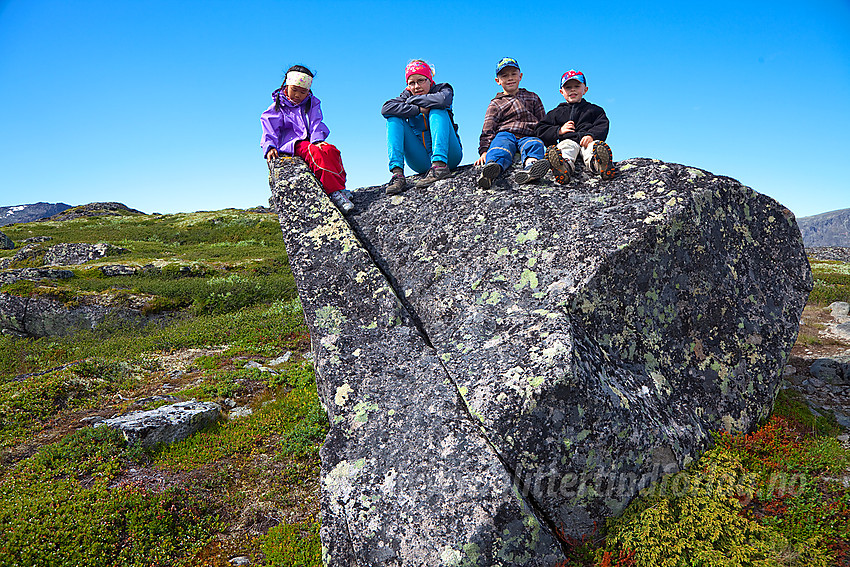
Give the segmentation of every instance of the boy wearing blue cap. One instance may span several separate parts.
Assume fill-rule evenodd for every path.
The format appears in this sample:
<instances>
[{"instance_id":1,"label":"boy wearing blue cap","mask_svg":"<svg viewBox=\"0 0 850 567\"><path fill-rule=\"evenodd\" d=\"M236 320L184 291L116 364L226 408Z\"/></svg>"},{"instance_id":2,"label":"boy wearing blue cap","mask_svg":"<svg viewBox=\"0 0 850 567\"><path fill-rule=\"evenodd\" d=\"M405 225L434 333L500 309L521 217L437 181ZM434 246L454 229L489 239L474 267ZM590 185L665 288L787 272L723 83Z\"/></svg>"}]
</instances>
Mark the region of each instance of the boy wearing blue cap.
<instances>
[{"instance_id":1,"label":"boy wearing blue cap","mask_svg":"<svg viewBox=\"0 0 850 567\"><path fill-rule=\"evenodd\" d=\"M546 114L540 98L534 93L518 86L522 77L518 62L512 58L504 58L497 63L495 80L502 88L502 92L492 99L488 106L479 142L479 157L473 164L478 165L485 164L477 185L482 188L490 188L494 180L512 164L514 155L519 149L523 170L517 173L514 179L519 183L527 183L542 178L549 169L549 162L545 157L545 148L541 140L533 136L537 124Z\"/></svg>"},{"instance_id":2,"label":"boy wearing blue cap","mask_svg":"<svg viewBox=\"0 0 850 567\"><path fill-rule=\"evenodd\" d=\"M614 178L615 170L611 149L605 142L609 128L609 120L601 107L582 99L588 90L585 75L581 71L571 70L561 76L560 91L566 102L549 111L536 127L535 133L549 148L547 156L557 183L566 184L574 171L575 161L580 153L585 164L591 173L596 174L607 180Z\"/></svg>"}]
</instances>

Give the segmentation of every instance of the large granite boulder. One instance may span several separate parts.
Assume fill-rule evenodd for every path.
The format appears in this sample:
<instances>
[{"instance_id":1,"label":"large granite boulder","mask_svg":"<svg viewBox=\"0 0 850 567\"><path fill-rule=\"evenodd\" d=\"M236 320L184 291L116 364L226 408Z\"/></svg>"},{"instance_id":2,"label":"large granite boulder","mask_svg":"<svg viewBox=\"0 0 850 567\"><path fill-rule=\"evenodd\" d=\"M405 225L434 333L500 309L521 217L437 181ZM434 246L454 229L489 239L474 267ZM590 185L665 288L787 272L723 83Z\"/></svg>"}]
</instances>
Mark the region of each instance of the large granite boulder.
<instances>
[{"instance_id":1,"label":"large granite boulder","mask_svg":"<svg viewBox=\"0 0 850 567\"><path fill-rule=\"evenodd\" d=\"M438 354L417 329L388 282L300 159L282 158L272 172L274 208L278 211L288 254L311 333L320 396L332 426L321 452L322 540L326 565L552 565L562 556L550 525L542 525L520 494L508 470L468 412Z\"/></svg>"},{"instance_id":2,"label":"large granite boulder","mask_svg":"<svg viewBox=\"0 0 850 567\"><path fill-rule=\"evenodd\" d=\"M433 411L433 420L450 420L472 432L455 446L456 459L423 471L425 483L455 511L458 487L474 475L460 456L464 450L482 460L472 444L480 438L516 487L517 509L532 511L543 532L577 537L592 531L594 524L621 511L641 488L695 460L711 441L711 430L750 431L770 410L812 281L800 235L791 211L733 180L690 167L643 159L620 161L616 179L606 183L581 172L564 188L547 179L538 185L518 186L503 178L486 192L476 188L477 169L464 168L429 188L389 198L380 186L355 191L356 212L344 223L298 160L281 160L272 171L273 193L314 346L320 392L333 424L323 452L323 543L345 545L362 564L380 564L357 553L356 539L368 534L398 532L410 516L356 516L375 509L362 495L372 495L380 473L403 467L386 452L441 433L428 422L394 421L383 416L396 403L409 412ZM417 375L423 370L386 337L410 326L438 360L448 395L453 393L460 404L434 405L431 391L422 392ZM359 454L364 469L347 468L345 490L334 484L337 463ZM394 301L401 303L396 325L370 336ZM443 523L445 542L465 541L465 533ZM382 425L374 430L355 427L359 415L372 424L373 412ZM364 353L381 353L380 364L357 365ZM362 245L371 256L352 266L351 257ZM361 286L377 265L375 284L381 293ZM437 557L402 564L440 564ZM398 540L382 538L388 547L398 551ZM494 564L462 554L472 564ZM385 388L388 375L400 384ZM407 494L395 484L396 500ZM374 305L385 294L385 308Z\"/></svg>"}]
</instances>

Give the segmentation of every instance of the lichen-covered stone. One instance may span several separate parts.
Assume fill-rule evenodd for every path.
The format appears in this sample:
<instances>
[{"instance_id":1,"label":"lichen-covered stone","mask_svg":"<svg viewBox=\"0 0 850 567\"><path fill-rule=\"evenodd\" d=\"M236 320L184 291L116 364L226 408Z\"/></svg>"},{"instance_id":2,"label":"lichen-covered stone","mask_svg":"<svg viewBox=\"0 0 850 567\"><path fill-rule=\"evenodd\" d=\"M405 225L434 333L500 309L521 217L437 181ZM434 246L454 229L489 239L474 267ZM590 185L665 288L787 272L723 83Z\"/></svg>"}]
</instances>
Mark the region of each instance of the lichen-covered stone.
<instances>
[{"instance_id":1,"label":"lichen-covered stone","mask_svg":"<svg viewBox=\"0 0 850 567\"><path fill-rule=\"evenodd\" d=\"M273 207L278 212L290 261L311 335L319 394L330 420L330 431L321 452L322 536L324 562L333 566L352 565L552 565L563 558L549 524L540 521L467 408L438 354L418 331L390 285L300 159L278 159L271 173Z\"/></svg>"},{"instance_id":2,"label":"lichen-covered stone","mask_svg":"<svg viewBox=\"0 0 850 567\"><path fill-rule=\"evenodd\" d=\"M640 488L698 458L713 430L750 431L770 410L812 281L800 234L792 214L776 202L735 181L699 169L644 159L620 161L616 178L608 183L581 173L563 188L546 179L539 185L518 186L506 179L487 192L476 188L477 169L461 168L454 177L390 200L379 186L355 191L356 211L348 219L432 344L475 421L546 519L574 537L592 531L594 523L621 511Z\"/></svg>"},{"instance_id":3,"label":"lichen-covered stone","mask_svg":"<svg viewBox=\"0 0 850 567\"><path fill-rule=\"evenodd\" d=\"M186 438L218 420L221 414L221 406L212 402L199 402L192 400L163 406L153 410L136 412L102 421L98 425L112 428L122 433L128 443L152 446L162 443L171 444Z\"/></svg>"},{"instance_id":4,"label":"lichen-covered stone","mask_svg":"<svg viewBox=\"0 0 850 567\"><path fill-rule=\"evenodd\" d=\"M356 212L345 221L327 202L299 160L282 160L273 171L273 195L314 345L320 391L333 426L323 451L323 542L331 547L332 564L405 562L400 541L426 541L409 529L423 518L373 504L393 498L408 502L410 486L395 483L414 446L423 456L434 452L434 439L464 440L422 473L456 512L468 494L456 492L456 478L481 478L480 439L495 457L486 477L499 487L498 467L516 484L522 509L531 510L547 535L556 529L575 537L591 532L594 524L622 510L641 488L697 459L714 430L749 431L770 411L812 281L799 232L792 214L773 200L731 179L690 167L643 159L620 161L616 179L605 183L582 172L563 188L546 179L538 185L518 186L503 178L488 192L476 188L477 169L467 167L428 188L388 198L380 186L355 191ZM457 542L454 524L439 521L444 529L427 542ZM472 463L462 457L464 450L479 457ZM382 473L394 481L381 485Z\"/></svg>"},{"instance_id":5,"label":"lichen-covered stone","mask_svg":"<svg viewBox=\"0 0 850 567\"><path fill-rule=\"evenodd\" d=\"M8 331L15 335L36 337L55 336L67 336L83 330L90 330L106 326L127 327L141 327L158 316L147 317L141 313L142 307L154 297L140 294L128 295L113 293L89 293L81 292L73 293L46 287L24 297L9 293L0 293L0 331ZM18 271L22 273L57 272L61 274L62 270L27 269Z\"/></svg>"},{"instance_id":6,"label":"lichen-covered stone","mask_svg":"<svg viewBox=\"0 0 850 567\"><path fill-rule=\"evenodd\" d=\"M47 251L44 258L44 265L79 265L90 261L129 252L127 249L106 243L98 243L94 244L84 243L61 243L51 246Z\"/></svg>"}]
</instances>

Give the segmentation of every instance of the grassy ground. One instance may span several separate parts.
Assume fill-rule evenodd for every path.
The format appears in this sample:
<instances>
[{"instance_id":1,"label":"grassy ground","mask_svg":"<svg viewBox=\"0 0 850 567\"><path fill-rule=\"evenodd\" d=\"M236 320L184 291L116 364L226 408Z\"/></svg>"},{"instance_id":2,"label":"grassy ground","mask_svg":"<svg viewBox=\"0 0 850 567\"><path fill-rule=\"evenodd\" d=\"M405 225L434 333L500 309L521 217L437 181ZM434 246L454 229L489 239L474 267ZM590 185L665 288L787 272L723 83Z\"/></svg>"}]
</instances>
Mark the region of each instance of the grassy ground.
<instances>
[{"instance_id":1,"label":"grassy ground","mask_svg":"<svg viewBox=\"0 0 850 567\"><path fill-rule=\"evenodd\" d=\"M43 247L60 242L108 242L130 251L74 270L75 277L57 282L15 283L1 290L16 295L45 294L72 299L78 293L145 294L147 314L168 314L140 330L115 323L69 337L31 339L0 337L0 566L230 565L232 557L247 556L253 565L320 565L318 510L318 451L328 425L318 401L306 329L275 216L229 210L176 215L105 217L3 227L15 242L34 236L53 236ZM772 417L752 436L717 436L715 447L689 468L638 498L622 517L582 541L564 540L571 553L564 565L848 565L850 490L840 480L848 474L848 452L836 439L835 421L810 414L800 397L790 390L781 394ZM143 450L126 446L109 429L88 427L94 419L192 398L252 409L249 415L227 420L172 446ZM799 344L822 349L847 348L838 341L823 338L820 304L850 299L850 273L842 263L813 261L816 283L808 316L802 325ZM159 267L136 276L103 277L98 265L117 264ZM247 361L267 363L288 351L295 353L272 374L245 367ZM0 251L0 257L11 257L16 251Z\"/></svg>"},{"instance_id":2,"label":"grassy ground","mask_svg":"<svg viewBox=\"0 0 850 567\"><path fill-rule=\"evenodd\" d=\"M26 339L0 335L0 535L0 565L43 566L76 565L228 565L232 557L247 556L257 565L318 564L318 450L327 428L326 416L318 404L306 330L275 215L230 211L165 216L104 217L3 227L15 242L33 236L51 236L45 247L61 242L108 242L130 251L74 270L75 277L57 282L18 282L1 290L19 295L48 292L55 297L71 297L82 292L150 294L148 313L171 312L169 316L140 329L113 324L69 337ZM224 421L178 444L144 451L127 447L107 429L86 427L94 419L192 398L251 408L250 415ZM104 277L97 266L117 263L161 268L139 276ZM244 367L247 361L267 362L289 351L295 354L273 374Z\"/></svg>"}]
</instances>

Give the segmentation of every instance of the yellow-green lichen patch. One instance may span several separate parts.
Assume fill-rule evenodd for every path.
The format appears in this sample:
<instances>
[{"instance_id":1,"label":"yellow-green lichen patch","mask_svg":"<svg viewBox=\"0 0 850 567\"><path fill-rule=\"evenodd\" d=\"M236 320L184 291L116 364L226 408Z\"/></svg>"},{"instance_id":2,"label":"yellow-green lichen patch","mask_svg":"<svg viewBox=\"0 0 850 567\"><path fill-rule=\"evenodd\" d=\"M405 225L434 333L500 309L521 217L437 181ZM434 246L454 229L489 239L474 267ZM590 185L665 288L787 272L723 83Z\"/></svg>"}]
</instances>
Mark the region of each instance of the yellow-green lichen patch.
<instances>
[{"instance_id":1,"label":"yellow-green lichen patch","mask_svg":"<svg viewBox=\"0 0 850 567\"><path fill-rule=\"evenodd\" d=\"M632 196L632 198L637 199L642 199L646 198L646 193L643 191L636 191Z\"/></svg>"},{"instance_id":2,"label":"yellow-green lichen patch","mask_svg":"<svg viewBox=\"0 0 850 567\"><path fill-rule=\"evenodd\" d=\"M342 325L347 319L337 307L329 305L317 309L315 316L315 323L317 327L326 331L331 334L339 334Z\"/></svg>"},{"instance_id":3,"label":"yellow-green lichen patch","mask_svg":"<svg viewBox=\"0 0 850 567\"><path fill-rule=\"evenodd\" d=\"M514 289L520 290L527 286L532 289L536 289L539 284L538 279L536 273L528 269L524 269L520 277L520 281L514 285Z\"/></svg>"},{"instance_id":4,"label":"yellow-green lichen patch","mask_svg":"<svg viewBox=\"0 0 850 567\"><path fill-rule=\"evenodd\" d=\"M365 401L361 401L352 408L354 414L353 421L357 424L367 423L368 419L368 412L378 410L378 405Z\"/></svg>"},{"instance_id":5,"label":"yellow-green lichen patch","mask_svg":"<svg viewBox=\"0 0 850 567\"><path fill-rule=\"evenodd\" d=\"M505 256L510 255L510 250L506 247L502 247L497 251L497 255L500 256Z\"/></svg>"},{"instance_id":6,"label":"yellow-green lichen patch","mask_svg":"<svg viewBox=\"0 0 850 567\"><path fill-rule=\"evenodd\" d=\"M490 296L486 301L487 304L491 305L495 305L499 302L502 297L502 295L498 290L494 290L490 295Z\"/></svg>"},{"instance_id":7,"label":"yellow-green lichen patch","mask_svg":"<svg viewBox=\"0 0 850 567\"><path fill-rule=\"evenodd\" d=\"M523 244L527 242L536 240L539 235L538 231L534 228L532 228L526 233L521 233L517 235L516 240L517 244Z\"/></svg>"},{"instance_id":8,"label":"yellow-green lichen patch","mask_svg":"<svg viewBox=\"0 0 850 567\"><path fill-rule=\"evenodd\" d=\"M390 198L390 204L394 206L399 205L404 201L404 197L400 195L397 195Z\"/></svg>"},{"instance_id":9,"label":"yellow-green lichen patch","mask_svg":"<svg viewBox=\"0 0 850 567\"><path fill-rule=\"evenodd\" d=\"M334 401L337 406L344 406L353 390L349 384L345 383L337 388L335 394Z\"/></svg>"},{"instance_id":10,"label":"yellow-green lichen patch","mask_svg":"<svg viewBox=\"0 0 850 567\"><path fill-rule=\"evenodd\" d=\"M325 242L332 241L339 241L343 247L342 253L346 253L356 246L356 242L348 226L344 221L340 220L339 222L326 222L309 231L306 236L312 239L315 247L319 248L323 246Z\"/></svg>"}]
</instances>

